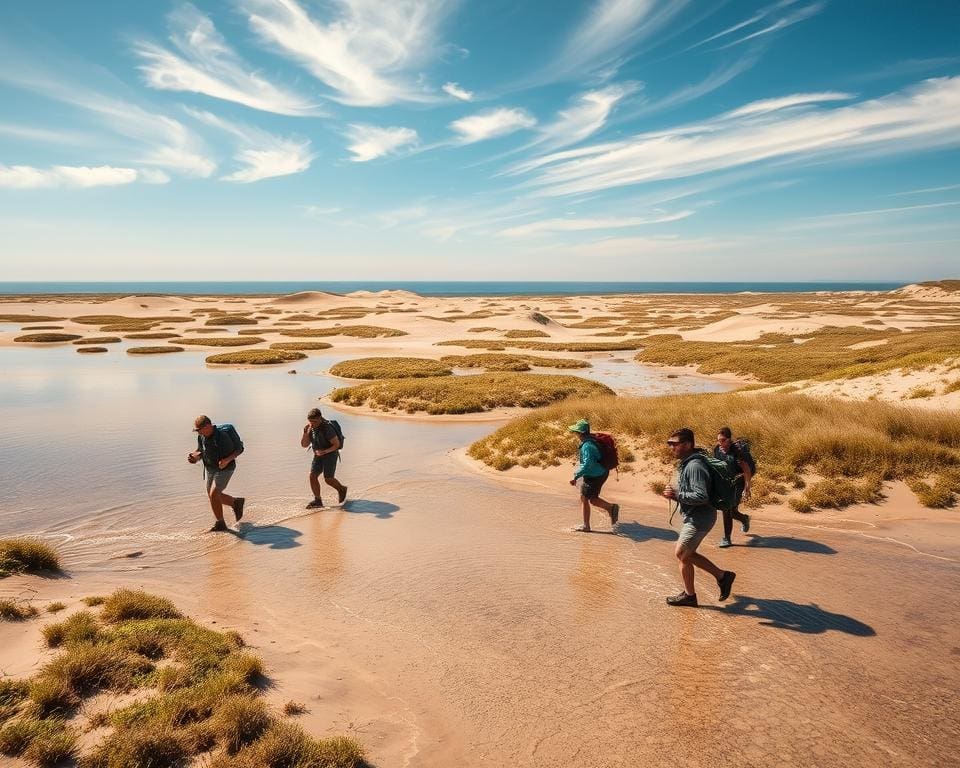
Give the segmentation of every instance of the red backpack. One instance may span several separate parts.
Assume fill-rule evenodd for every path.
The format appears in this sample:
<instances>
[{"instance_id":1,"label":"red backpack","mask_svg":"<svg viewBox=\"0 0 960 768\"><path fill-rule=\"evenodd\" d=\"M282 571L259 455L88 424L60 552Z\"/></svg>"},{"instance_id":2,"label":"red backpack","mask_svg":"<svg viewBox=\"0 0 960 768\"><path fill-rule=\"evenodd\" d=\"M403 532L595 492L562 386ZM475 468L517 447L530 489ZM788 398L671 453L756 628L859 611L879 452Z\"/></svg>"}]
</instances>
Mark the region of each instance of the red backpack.
<instances>
[{"instance_id":1,"label":"red backpack","mask_svg":"<svg viewBox=\"0 0 960 768\"><path fill-rule=\"evenodd\" d=\"M602 433L591 433L591 438L600 450L602 466L608 470L613 470L618 467L619 461L615 439L610 434Z\"/></svg>"}]
</instances>

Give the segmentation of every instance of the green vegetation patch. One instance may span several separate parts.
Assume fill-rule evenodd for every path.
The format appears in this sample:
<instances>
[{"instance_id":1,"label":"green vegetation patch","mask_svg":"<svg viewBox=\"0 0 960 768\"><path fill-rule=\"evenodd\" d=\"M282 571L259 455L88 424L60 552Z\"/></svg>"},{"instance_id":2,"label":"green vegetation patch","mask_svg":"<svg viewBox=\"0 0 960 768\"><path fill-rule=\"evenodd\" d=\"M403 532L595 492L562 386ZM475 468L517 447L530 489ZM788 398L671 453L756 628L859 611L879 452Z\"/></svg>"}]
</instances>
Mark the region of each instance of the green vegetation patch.
<instances>
[{"instance_id":1,"label":"green vegetation patch","mask_svg":"<svg viewBox=\"0 0 960 768\"><path fill-rule=\"evenodd\" d=\"M15 573L31 573L56 572L60 570L60 559L55 549L38 539L27 537L0 539L0 578Z\"/></svg>"},{"instance_id":2,"label":"green vegetation patch","mask_svg":"<svg viewBox=\"0 0 960 768\"><path fill-rule=\"evenodd\" d=\"M127 354L145 355L156 354L162 354L185 351L183 347L170 345L172 346L153 346L131 347L126 350Z\"/></svg>"},{"instance_id":3,"label":"green vegetation patch","mask_svg":"<svg viewBox=\"0 0 960 768\"><path fill-rule=\"evenodd\" d=\"M483 369L489 371L515 371L519 372L528 371L533 367L538 367L562 369L576 369L592 367L590 362L567 358L553 358L538 356L501 353L477 353L479 354L443 356L440 362L451 367L469 369Z\"/></svg>"},{"instance_id":4,"label":"green vegetation patch","mask_svg":"<svg viewBox=\"0 0 960 768\"><path fill-rule=\"evenodd\" d=\"M607 386L578 377L565 375L517 373L507 372L459 376L436 377L421 379L390 379L333 390L331 394L332 401L354 406L367 405L375 409L384 411L425 412L431 415L477 413L505 407L537 408L569 397L594 396L613 393Z\"/></svg>"},{"instance_id":5,"label":"green vegetation patch","mask_svg":"<svg viewBox=\"0 0 960 768\"><path fill-rule=\"evenodd\" d=\"M452 371L444 364L434 359L403 357L372 357L340 362L330 369L331 374L339 377L355 379L385 379L422 378L452 375Z\"/></svg>"},{"instance_id":6,"label":"green vegetation patch","mask_svg":"<svg viewBox=\"0 0 960 768\"><path fill-rule=\"evenodd\" d=\"M299 351L318 351L332 348L332 344L325 342L307 341L305 342L275 342L270 344L271 349Z\"/></svg>"},{"instance_id":7,"label":"green vegetation patch","mask_svg":"<svg viewBox=\"0 0 960 768\"><path fill-rule=\"evenodd\" d=\"M214 346L227 347L248 346L264 342L265 339L255 336L229 336L223 337L184 338L177 341L178 344L182 344L196 346Z\"/></svg>"},{"instance_id":8,"label":"green vegetation patch","mask_svg":"<svg viewBox=\"0 0 960 768\"><path fill-rule=\"evenodd\" d=\"M14 342L27 343L61 343L73 341L81 338L79 334L56 333L35 333L22 335L14 338Z\"/></svg>"},{"instance_id":9,"label":"green vegetation patch","mask_svg":"<svg viewBox=\"0 0 960 768\"><path fill-rule=\"evenodd\" d=\"M599 398L565 401L520 417L469 447L470 456L502 471L513 466L554 466L575 458L576 444L565 430L570 423L588 417L594 430L609 432L621 440L638 445L647 457L670 462L663 445L666 436L682 425L692 428L703 445L712 446L718 427L731 423L737 434L748 437L761 469L754 481L752 504L773 503L804 487L803 473L814 473L827 480L845 479L851 483L812 484L805 493L810 506L824 506L831 495L841 505L879 498L881 481L899 479L915 483L933 477L944 495L960 492L960 413L938 413L875 401L844 401L793 394L751 394L725 393L636 398Z\"/></svg>"},{"instance_id":10,"label":"green vegetation patch","mask_svg":"<svg viewBox=\"0 0 960 768\"><path fill-rule=\"evenodd\" d=\"M265 365L286 363L307 358L306 354L297 351L276 349L258 349L254 350L247 350L211 355L206 358L206 363L217 365Z\"/></svg>"},{"instance_id":11,"label":"green vegetation patch","mask_svg":"<svg viewBox=\"0 0 960 768\"><path fill-rule=\"evenodd\" d=\"M321 328L302 328L283 331L281 335L294 338L311 337L346 336L361 338L388 338L409 335L404 331L384 327L364 325L353 325L351 326L340 326Z\"/></svg>"},{"instance_id":12,"label":"green vegetation patch","mask_svg":"<svg viewBox=\"0 0 960 768\"><path fill-rule=\"evenodd\" d=\"M262 699L265 670L259 658L245 651L237 633L213 631L183 616L169 600L142 592L123 589L107 599L100 615L85 610L44 629L44 637L59 653L28 680L0 680L0 705L5 723L0 731L0 753L40 766L52 766L64 760L76 760L82 768L167 768L199 764L229 768L360 768L365 765L361 744L342 737L315 739L271 710ZM112 711L89 716L86 705L90 697L102 691L139 693L134 701ZM107 732L92 746L81 745L80 732L96 728Z\"/></svg>"}]
</instances>

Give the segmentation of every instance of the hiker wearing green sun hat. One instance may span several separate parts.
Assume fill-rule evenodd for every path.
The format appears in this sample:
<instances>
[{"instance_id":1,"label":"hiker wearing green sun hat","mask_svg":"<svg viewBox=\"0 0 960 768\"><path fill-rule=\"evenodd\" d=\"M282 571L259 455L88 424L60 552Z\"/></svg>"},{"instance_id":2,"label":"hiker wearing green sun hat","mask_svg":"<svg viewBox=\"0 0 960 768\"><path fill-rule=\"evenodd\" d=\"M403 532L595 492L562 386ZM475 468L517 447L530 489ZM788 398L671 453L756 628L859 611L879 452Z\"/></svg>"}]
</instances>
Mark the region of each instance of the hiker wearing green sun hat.
<instances>
[{"instance_id":1,"label":"hiker wearing green sun hat","mask_svg":"<svg viewBox=\"0 0 960 768\"><path fill-rule=\"evenodd\" d=\"M619 515L619 505L610 503L600 497L600 492L609 475L610 470L617 466L616 449L613 439L608 435L591 433L589 421L585 419L581 419L567 429L577 435L580 441L579 454L579 464L569 484L576 486L580 482L580 495L583 519L583 523L574 530L579 531L590 532L591 506L596 506L609 513L612 527L617 524Z\"/></svg>"}]
</instances>

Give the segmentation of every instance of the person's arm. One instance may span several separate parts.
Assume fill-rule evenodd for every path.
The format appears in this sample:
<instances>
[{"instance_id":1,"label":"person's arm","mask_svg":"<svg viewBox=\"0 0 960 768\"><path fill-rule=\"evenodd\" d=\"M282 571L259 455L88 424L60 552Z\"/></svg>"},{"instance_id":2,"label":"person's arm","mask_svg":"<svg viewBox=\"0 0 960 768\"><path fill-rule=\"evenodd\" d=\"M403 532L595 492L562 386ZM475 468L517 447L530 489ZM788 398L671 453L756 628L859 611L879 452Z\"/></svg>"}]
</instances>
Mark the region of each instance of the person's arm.
<instances>
[{"instance_id":1,"label":"person's arm","mask_svg":"<svg viewBox=\"0 0 960 768\"><path fill-rule=\"evenodd\" d=\"M580 464L574 475L574 481L584 476L586 470L591 464L600 462L601 456L598 448L592 441L588 441L582 444L580 452Z\"/></svg>"},{"instance_id":2,"label":"person's arm","mask_svg":"<svg viewBox=\"0 0 960 768\"><path fill-rule=\"evenodd\" d=\"M309 447L311 443L311 439L310 434L311 425L309 423L303 427L300 443L301 443L301 447L305 448Z\"/></svg>"},{"instance_id":3,"label":"person's arm","mask_svg":"<svg viewBox=\"0 0 960 768\"><path fill-rule=\"evenodd\" d=\"M233 461L239 456L241 451L235 451L226 457L219 459L218 464L220 470L225 468Z\"/></svg>"},{"instance_id":4,"label":"person's arm","mask_svg":"<svg viewBox=\"0 0 960 768\"><path fill-rule=\"evenodd\" d=\"M338 436L335 434L329 438L328 437L329 447L325 449L315 451L315 456L324 456L340 449L340 441Z\"/></svg>"},{"instance_id":5,"label":"person's arm","mask_svg":"<svg viewBox=\"0 0 960 768\"><path fill-rule=\"evenodd\" d=\"M677 489L676 498L682 504L693 506L700 506L709 505L710 473L706 466L700 461L692 461L683 468L690 489Z\"/></svg>"},{"instance_id":6,"label":"person's arm","mask_svg":"<svg viewBox=\"0 0 960 768\"><path fill-rule=\"evenodd\" d=\"M750 494L752 475L749 464L745 460L741 459L738 461L744 480L743 498L749 498Z\"/></svg>"}]
</instances>

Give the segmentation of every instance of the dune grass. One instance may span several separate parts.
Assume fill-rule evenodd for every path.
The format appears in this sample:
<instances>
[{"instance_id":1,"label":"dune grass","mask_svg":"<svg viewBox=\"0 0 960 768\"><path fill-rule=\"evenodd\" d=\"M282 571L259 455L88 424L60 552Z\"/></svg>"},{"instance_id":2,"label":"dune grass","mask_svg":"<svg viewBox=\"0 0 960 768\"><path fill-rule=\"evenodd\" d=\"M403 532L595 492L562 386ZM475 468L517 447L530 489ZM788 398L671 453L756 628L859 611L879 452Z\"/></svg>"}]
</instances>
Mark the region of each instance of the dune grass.
<instances>
[{"instance_id":1,"label":"dune grass","mask_svg":"<svg viewBox=\"0 0 960 768\"><path fill-rule=\"evenodd\" d=\"M615 342L587 341L542 342L526 340L499 340L465 339L436 342L437 346L458 346L466 348L483 349L494 351L502 351L508 348L521 349L533 351L571 352L633 351L642 348L644 340L619 341Z\"/></svg>"},{"instance_id":2,"label":"dune grass","mask_svg":"<svg viewBox=\"0 0 960 768\"><path fill-rule=\"evenodd\" d=\"M825 506L831 494L842 505L877 499L882 480L922 481L933 477L942 495L960 493L960 415L952 412L933 412L877 402L840 401L794 394L753 394L724 393L637 398L616 397L568 400L520 417L469 447L470 456L502 471L516 465L550 466L574 459L576 446L567 433L566 426L581 418L589 418L594 429L634 442L649 458L668 461L662 441L679 426L692 427L703 445L712 445L718 428L730 423L738 434L749 438L760 468L754 483L754 504L773 503L804 488L803 473L813 473L826 480L858 481L855 486L837 483L809 486L803 493L811 506Z\"/></svg>"},{"instance_id":3,"label":"dune grass","mask_svg":"<svg viewBox=\"0 0 960 768\"><path fill-rule=\"evenodd\" d=\"M275 342L270 344L270 349L297 351L318 351L332 348L332 344L326 342L310 341L303 341L299 342Z\"/></svg>"},{"instance_id":4,"label":"dune grass","mask_svg":"<svg viewBox=\"0 0 960 768\"><path fill-rule=\"evenodd\" d=\"M22 324L26 323L43 322L51 322L63 320L65 318L42 315L20 314L0 314L0 323Z\"/></svg>"},{"instance_id":5,"label":"dune grass","mask_svg":"<svg viewBox=\"0 0 960 768\"><path fill-rule=\"evenodd\" d=\"M79 339L71 343L78 346L87 345L98 345L118 343L122 342L122 338L118 336L99 336L95 337L87 337Z\"/></svg>"},{"instance_id":6,"label":"dune grass","mask_svg":"<svg viewBox=\"0 0 960 768\"><path fill-rule=\"evenodd\" d=\"M121 590L106 599L101 614L84 610L43 631L48 643L60 651L29 680L0 680L0 723L0 754L19 757L34 765L51 766L64 759L75 759L81 768L157 768L203 764L234 768L281 766L289 768L360 768L365 765L362 747L355 741L338 737L315 740L266 706L260 694L266 680L261 661L245 651L237 633L212 631L183 616L169 600L140 591ZM137 699L111 712L87 715L86 700L102 691L138 691ZM107 730L93 746L82 746L78 734L84 728Z\"/></svg>"},{"instance_id":7,"label":"dune grass","mask_svg":"<svg viewBox=\"0 0 960 768\"><path fill-rule=\"evenodd\" d=\"M46 610L49 613L56 613L62 611L66 609L66 604L60 601L56 601L47 605Z\"/></svg>"},{"instance_id":8,"label":"dune grass","mask_svg":"<svg viewBox=\"0 0 960 768\"><path fill-rule=\"evenodd\" d=\"M452 375L452 371L445 364L433 359L405 357L371 357L339 362L330 368L330 373L335 376L353 379L387 379L422 378Z\"/></svg>"},{"instance_id":9,"label":"dune grass","mask_svg":"<svg viewBox=\"0 0 960 768\"><path fill-rule=\"evenodd\" d=\"M179 334L174 332L166 332L160 331L142 332L126 334L124 338L128 339L143 340L151 340L172 339L179 338Z\"/></svg>"},{"instance_id":10,"label":"dune grass","mask_svg":"<svg viewBox=\"0 0 960 768\"><path fill-rule=\"evenodd\" d=\"M71 318L72 322L85 325L112 325L135 324L144 324L181 323L190 322L190 318L178 316L156 316L140 317L120 315L104 314L106 315L84 315Z\"/></svg>"},{"instance_id":11,"label":"dune grass","mask_svg":"<svg viewBox=\"0 0 960 768\"><path fill-rule=\"evenodd\" d=\"M0 599L0 619L12 621L21 621L35 616L39 613L36 608L26 603L11 599Z\"/></svg>"},{"instance_id":12,"label":"dune grass","mask_svg":"<svg viewBox=\"0 0 960 768\"><path fill-rule=\"evenodd\" d=\"M95 346L84 346L76 348L76 352L83 354L90 354L105 353L109 351L107 347Z\"/></svg>"},{"instance_id":13,"label":"dune grass","mask_svg":"<svg viewBox=\"0 0 960 768\"><path fill-rule=\"evenodd\" d=\"M75 334L49 332L47 333L41 333L25 334L14 338L14 342L25 343L63 343L73 341L82 338L81 335Z\"/></svg>"},{"instance_id":14,"label":"dune grass","mask_svg":"<svg viewBox=\"0 0 960 768\"><path fill-rule=\"evenodd\" d=\"M206 358L205 363L215 365L271 365L291 362L307 358L306 354L298 351L278 349L252 349L211 355Z\"/></svg>"},{"instance_id":15,"label":"dune grass","mask_svg":"<svg viewBox=\"0 0 960 768\"><path fill-rule=\"evenodd\" d=\"M211 337L206 336L198 338L184 338L177 341L177 344L181 344L193 346L211 346L228 347L249 346L264 342L265 339L255 336L241 336Z\"/></svg>"},{"instance_id":16,"label":"dune grass","mask_svg":"<svg viewBox=\"0 0 960 768\"><path fill-rule=\"evenodd\" d=\"M451 367L470 369L483 369L489 371L528 371L533 367L538 367L562 369L576 369L592 367L590 362L568 358L552 358L540 356L500 353L478 353L467 355L454 355L441 357L440 362Z\"/></svg>"},{"instance_id":17,"label":"dune grass","mask_svg":"<svg viewBox=\"0 0 960 768\"><path fill-rule=\"evenodd\" d=\"M505 338L513 339L534 338L549 338L549 334L540 330L532 329L530 330L515 329L507 331L503 334Z\"/></svg>"},{"instance_id":18,"label":"dune grass","mask_svg":"<svg viewBox=\"0 0 960 768\"><path fill-rule=\"evenodd\" d=\"M17 538L0 539L0 578L15 573L29 573L58 572L60 568L60 559L55 549L38 539L27 537L15 537Z\"/></svg>"},{"instance_id":19,"label":"dune grass","mask_svg":"<svg viewBox=\"0 0 960 768\"><path fill-rule=\"evenodd\" d=\"M25 325L20 329L26 331L50 331L63 330L65 326L55 325L31 325L27 326Z\"/></svg>"},{"instance_id":20,"label":"dune grass","mask_svg":"<svg viewBox=\"0 0 960 768\"><path fill-rule=\"evenodd\" d=\"M164 354L184 351L184 347L170 345L172 346L153 346L131 347L126 350L127 354L141 355Z\"/></svg>"},{"instance_id":21,"label":"dune grass","mask_svg":"<svg viewBox=\"0 0 960 768\"><path fill-rule=\"evenodd\" d=\"M211 326L216 325L228 326L249 325L255 325L259 322L251 317L243 315L221 315L209 318L205 321L205 325Z\"/></svg>"},{"instance_id":22,"label":"dune grass","mask_svg":"<svg viewBox=\"0 0 960 768\"><path fill-rule=\"evenodd\" d=\"M296 338L326 337L333 336L347 336L361 338L388 338L409 335L404 331L384 327L364 325L350 325L320 328L296 328L282 331L280 335Z\"/></svg>"},{"instance_id":23,"label":"dune grass","mask_svg":"<svg viewBox=\"0 0 960 768\"><path fill-rule=\"evenodd\" d=\"M422 412L433 415L475 413L510 407L536 408L565 398L607 394L612 394L612 390L601 384L578 377L565 375L505 372L417 379L389 379L334 390L330 396L333 401L353 406L368 406L377 410L413 413Z\"/></svg>"}]
</instances>

